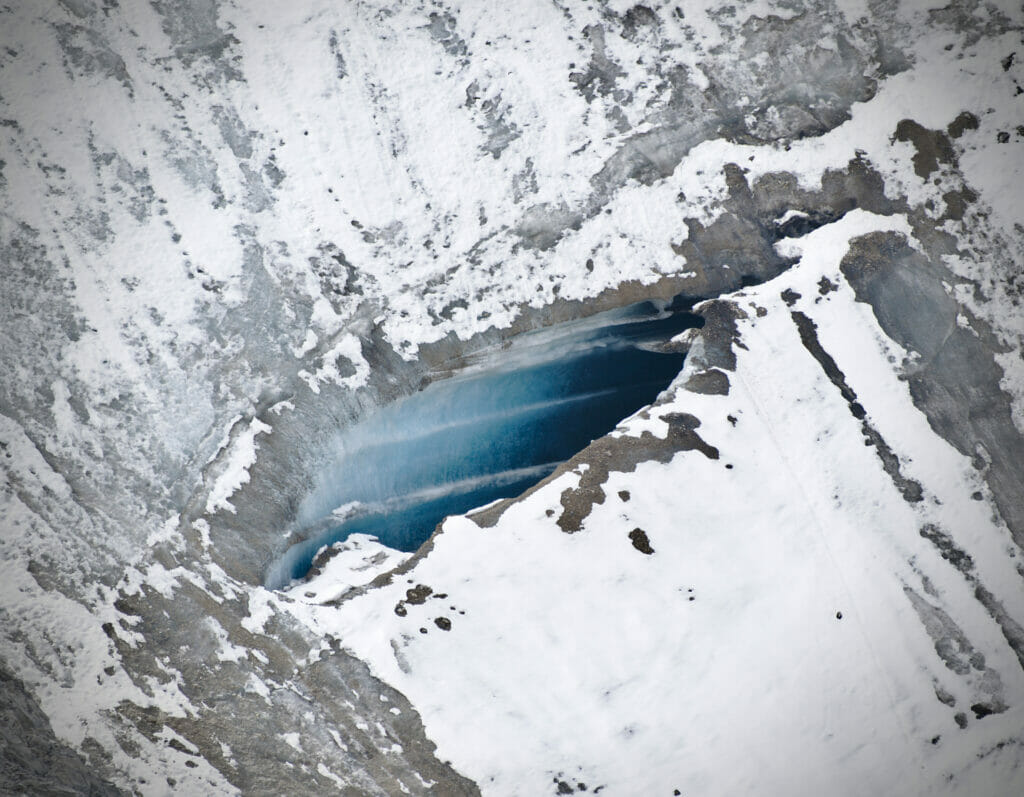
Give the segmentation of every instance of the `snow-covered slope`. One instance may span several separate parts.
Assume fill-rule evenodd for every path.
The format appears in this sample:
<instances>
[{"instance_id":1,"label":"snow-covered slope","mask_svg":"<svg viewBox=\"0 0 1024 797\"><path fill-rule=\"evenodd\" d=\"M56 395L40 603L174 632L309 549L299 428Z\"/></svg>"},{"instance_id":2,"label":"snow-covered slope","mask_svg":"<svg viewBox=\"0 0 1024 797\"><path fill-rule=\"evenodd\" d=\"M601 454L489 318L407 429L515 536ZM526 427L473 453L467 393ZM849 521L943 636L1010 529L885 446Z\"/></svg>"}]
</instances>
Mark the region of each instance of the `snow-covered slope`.
<instances>
[{"instance_id":1,"label":"snow-covered slope","mask_svg":"<svg viewBox=\"0 0 1024 797\"><path fill-rule=\"evenodd\" d=\"M695 355L663 401L581 455L560 476L483 524L462 518L448 520L428 556L387 585L340 605L305 611L319 629L342 640L420 707L428 733L461 771L498 793L542 793L555 781L620 793L811 794L1016 793L1020 787L1022 669L1024 600L1015 542L993 515L992 496L968 458L934 436L887 360L908 355L889 340L843 278L840 263L850 237L878 229L909 233L900 221L852 210L843 220L808 235L799 269L714 307L727 341L721 353L705 360Z\"/></svg>"},{"instance_id":2,"label":"snow-covered slope","mask_svg":"<svg viewBox=\"0 0 1024 797\"><path fill-rule=\"evenodd\" d=\"M628 3L129 2L69 0L47 7L25 0L0 7L0 513L1 709L19 722L0 732L2 789L161 793L545 794L925 793L1012 794L1024 791L1024 357L1024 227L1024 43L1019 2ZM691 350L684 370L662 397L523 496L447 522L409 561L358 540L314 581L279 594L260 588L341 428L428 381L497 355L513 334L648 297L700 298L707 325L678 341Z\"/></svg>"}]
</instances>

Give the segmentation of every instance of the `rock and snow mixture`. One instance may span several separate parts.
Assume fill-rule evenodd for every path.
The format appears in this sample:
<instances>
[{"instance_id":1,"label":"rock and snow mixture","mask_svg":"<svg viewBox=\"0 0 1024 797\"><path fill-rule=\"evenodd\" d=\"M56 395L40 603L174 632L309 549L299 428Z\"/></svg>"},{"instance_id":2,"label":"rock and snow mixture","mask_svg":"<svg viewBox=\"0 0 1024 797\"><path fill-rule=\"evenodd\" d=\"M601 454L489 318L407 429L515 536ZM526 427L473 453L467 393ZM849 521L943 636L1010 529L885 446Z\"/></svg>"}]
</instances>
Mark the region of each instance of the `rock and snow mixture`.
<instances>
[{"instance_id":1,"label":"rock and snow mixture","mask_svg":"<svg viewBox=\"0 0 1024 797\"><path fill-rule=\"evenodd\" d=\"M1024 794L1024 14L1018 1L576 3L188 2L67 0L49 7L19 0L0 8L0 708L0 791L162 794L991 794ZM277 594L257 586L337 429L521 329L673 292L701 300L707 326L684 336L688 363L668 391L523 496L448 521L411 559L355 539L311 581Z\"/></svg>"}]
</instances>

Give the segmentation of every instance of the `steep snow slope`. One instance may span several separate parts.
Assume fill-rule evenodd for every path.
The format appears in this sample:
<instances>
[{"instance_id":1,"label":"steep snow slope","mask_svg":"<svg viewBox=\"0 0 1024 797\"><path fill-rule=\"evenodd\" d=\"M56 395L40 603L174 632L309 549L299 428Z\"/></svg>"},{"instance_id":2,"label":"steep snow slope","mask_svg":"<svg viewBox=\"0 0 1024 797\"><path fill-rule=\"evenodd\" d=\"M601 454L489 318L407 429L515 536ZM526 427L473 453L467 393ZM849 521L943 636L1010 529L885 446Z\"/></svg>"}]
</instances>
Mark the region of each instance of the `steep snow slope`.
<instances>
[{"instance_id":1,"label":"steep snow slope","mask_svg":"<svg viewBox=\"0 0 1024 797\"><path fill-rule=\"evenodd\" d=\"M934 436L887 360L907 355L890 342L844 280L840 265L849 238L876 229L910 232L900 221L855 211L808 236L799 269L713 307L727 340L720 354L703 362L694 351L676 386L651 410L626 422L614 437L584 452L559 475L496 518L448 520L429 554L387 585L330 608L305 610L316 627L344 642L419 706L427 732L460 770L496 793L542 793L554 783L618 793L892 793L1008 794L1020 791L1024 637L1015 618L1024 617L1019 554L1009 532L993 515L990 495L968 459ZM653 460L616 468L638 446ZM721 389L703 393L701 375L719 373ZM564 533L573 512L584 519Z\"/></svg>"},{"instance_id":2,"label":"steep snow slope","mask_svg":"<svg viewBox=\"0 0 1024 797\"><path fill-rule=\"evenodd\" d=\"M29 730L1 732L3 789L207 793L615 793L1019 793L1021 785L1024 496L1024 317L1021 312L1024 56L1019 3L960 2L516 3L253 2L68 0L46 7L25 0L0 7L0 407L3 711ZM282 551L338 432L380 405L499 352L513 334L645 298L710 299L683 372L659 401L583 452L524 498L452 520L409 561L358 539L315 582L281 594L260 588L267 564Z\"/></svg>"}]
</instances>

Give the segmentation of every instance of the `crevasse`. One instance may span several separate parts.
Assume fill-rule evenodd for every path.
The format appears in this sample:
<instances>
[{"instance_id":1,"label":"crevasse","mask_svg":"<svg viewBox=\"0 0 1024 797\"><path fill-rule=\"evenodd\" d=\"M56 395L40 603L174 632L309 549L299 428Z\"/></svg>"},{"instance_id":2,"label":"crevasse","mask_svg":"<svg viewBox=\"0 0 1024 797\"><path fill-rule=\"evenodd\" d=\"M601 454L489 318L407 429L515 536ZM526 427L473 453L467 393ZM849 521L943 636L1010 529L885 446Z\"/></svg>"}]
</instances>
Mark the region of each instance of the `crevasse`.
<instances>
[{"instance_id":1,"label":"crevasse","mask_svg":"<svg viewBox=\"0 0 1024 797\"><path fill-rule=\"evenodd\" d=\"M296 542L268 567L264 581L268 588L281 588L306 574L317 551L356 532L376 536L384 545L408 552L420 547L443 518L523 491L638 409L652 402L680 371L685 355L669 341L682 330L703 325L700 317L688 311L691 304L678 300L672 303L644 302L575 322L571 322L521 335L504 346L478 355L456 376L432 383L419 392L377 410L357 424L340 431L318 479L298 509Z\"/></svg>"}]
</instances>

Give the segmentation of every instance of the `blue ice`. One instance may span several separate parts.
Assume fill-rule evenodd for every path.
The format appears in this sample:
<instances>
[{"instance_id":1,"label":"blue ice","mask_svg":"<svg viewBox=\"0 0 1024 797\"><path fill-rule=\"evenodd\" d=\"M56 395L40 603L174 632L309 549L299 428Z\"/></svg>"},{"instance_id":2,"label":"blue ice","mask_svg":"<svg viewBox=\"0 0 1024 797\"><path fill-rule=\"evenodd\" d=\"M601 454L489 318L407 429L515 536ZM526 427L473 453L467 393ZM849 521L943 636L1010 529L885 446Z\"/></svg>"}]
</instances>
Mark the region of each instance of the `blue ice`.
<instances>
[{"instance_id":1,"label":"blue ice","mask_svg":"<svg viewBox=\"0 0 1024 797\"><path fill-rule=\"evenodd\" d=\"M378 409L355 425L341 431L313 489L300 506L296 525L304 539L290 547L267 571L265 584L276 589L304 576L318 550L357 532L377 537L384 545L404 551L416 551L445 516L463 513L498 499L518 495L637 410L653 401L680 370L685 356L662 345L682 330L703 324L683 303L643 303L520 336L504 347L480 354L457 376L433 383L417 393Z\"/></svg>"}]
</instances>

